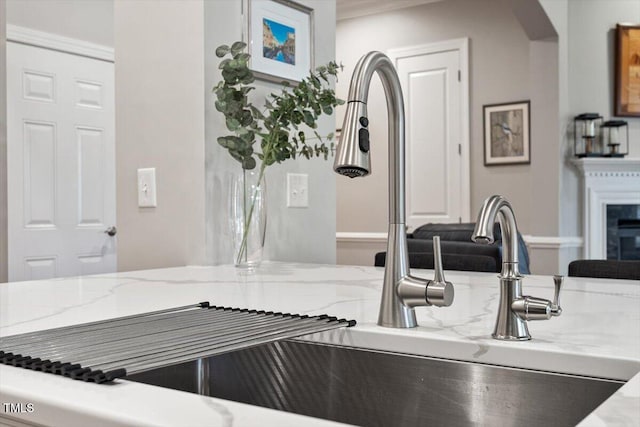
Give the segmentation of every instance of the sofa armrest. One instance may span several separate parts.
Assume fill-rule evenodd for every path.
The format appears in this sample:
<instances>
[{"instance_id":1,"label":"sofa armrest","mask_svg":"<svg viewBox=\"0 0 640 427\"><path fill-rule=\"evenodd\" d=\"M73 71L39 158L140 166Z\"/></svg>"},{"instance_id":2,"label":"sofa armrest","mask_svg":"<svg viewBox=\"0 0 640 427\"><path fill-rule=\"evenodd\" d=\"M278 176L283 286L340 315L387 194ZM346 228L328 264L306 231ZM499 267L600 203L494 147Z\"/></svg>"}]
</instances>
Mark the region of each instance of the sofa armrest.
<instances>
[{"instance_id":1,"label":"sofa armrest","mask_svg":"<svg viewBox=\"0 0 640 427\"><path fill-rule=\"evenodd\" d=\"M442 254L443 267L445 270L468 271L491 272L497 272L499 271L494 257L481 255L472 255ZM422 269L434 269L433 252L411 252L409 255L409 264L411 268ZM375 254L374 265L380 267L385 266L386 260L386 251Z\"/></svg>"},{"instance_id":2,"label":"sofa armrest","mask_svg":"<svg viewBox=\"0 0 640 427\"><path fill-rule=\"evenodd\" d=\"M478 255L487 256L495 258L498 264L501 262L500 245L482 245L471 242L449 241L445 241L441 240L440 243L442 254L473 255ZM433 239L409 239L407 240L409 252L428 252L433 253Z\"/></svg>"}]
</instances>

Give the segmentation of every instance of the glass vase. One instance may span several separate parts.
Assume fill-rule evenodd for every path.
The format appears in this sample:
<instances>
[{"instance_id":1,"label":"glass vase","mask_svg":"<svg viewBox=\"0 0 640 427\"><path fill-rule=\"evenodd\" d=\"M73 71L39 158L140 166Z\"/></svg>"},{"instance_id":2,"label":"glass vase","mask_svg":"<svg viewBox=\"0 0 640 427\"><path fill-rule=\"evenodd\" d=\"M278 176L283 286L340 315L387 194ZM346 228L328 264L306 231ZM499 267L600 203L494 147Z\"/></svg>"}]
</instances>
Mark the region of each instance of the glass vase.
<instances>
[{"instance_id":1,"label":"glass vase","mask_svg":"<svg viewBox=\"0 0 640 427\"><path fill-rule=\"evenodd\" d=\"M263 175L259 181L259 170L243 170L232 178L231 199L231 228L233 239L233 254L235 266L240 269L247 270L252 270L259 266L262 260L266 229L267 218L266 211L266 183Z\"/></svg>"}]
</instances>

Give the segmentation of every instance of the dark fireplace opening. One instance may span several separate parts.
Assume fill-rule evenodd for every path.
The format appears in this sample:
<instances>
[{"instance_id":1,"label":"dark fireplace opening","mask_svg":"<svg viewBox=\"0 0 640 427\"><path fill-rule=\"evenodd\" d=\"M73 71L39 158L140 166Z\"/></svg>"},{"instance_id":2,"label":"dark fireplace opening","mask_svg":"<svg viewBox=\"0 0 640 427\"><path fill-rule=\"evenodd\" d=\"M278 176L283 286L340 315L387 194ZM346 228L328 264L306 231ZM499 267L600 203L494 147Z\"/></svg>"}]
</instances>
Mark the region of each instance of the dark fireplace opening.
<instances>
[{"instance_id":1,"label":"dark fireplace opening","mask_svg":"<svg viewBox=\"0 0 640 427\"><path fill-rule=\"evenodd\" d=\"M640 205L621 205L607 205L607 259L616 260L640 260Z\"/></svg>"}]
</instances>

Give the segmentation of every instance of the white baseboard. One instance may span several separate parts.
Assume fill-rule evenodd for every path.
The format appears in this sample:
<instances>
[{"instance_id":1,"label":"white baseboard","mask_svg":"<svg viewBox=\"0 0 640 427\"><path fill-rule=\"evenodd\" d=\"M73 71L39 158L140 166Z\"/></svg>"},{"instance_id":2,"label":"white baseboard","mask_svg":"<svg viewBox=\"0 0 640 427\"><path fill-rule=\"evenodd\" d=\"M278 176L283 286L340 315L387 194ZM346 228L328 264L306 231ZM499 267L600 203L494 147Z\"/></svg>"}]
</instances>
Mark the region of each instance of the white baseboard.
<instances>
[{"instance_id":1,"label":"white baseboard","mask_svg":"<svg viewBox=\"0 0 640 427\"><path fill-rule=\"evenodd\" d=\"M383 243L387 241L387 232L336 232L336 241L339 243Z\"/></svg>"},{"instance_id":2,"label":"white baseboard","mask_svg":"<svg viewBox=\"0 0 640 427\"><path fill-rule=\"evenodd\" d=\"M525 243L529 249L553 249L558 250L566 248L580 248L584 245L583 238L571 236L564 237L548 236L542 236L522 235Z\"/></svg>"}]
</instances>

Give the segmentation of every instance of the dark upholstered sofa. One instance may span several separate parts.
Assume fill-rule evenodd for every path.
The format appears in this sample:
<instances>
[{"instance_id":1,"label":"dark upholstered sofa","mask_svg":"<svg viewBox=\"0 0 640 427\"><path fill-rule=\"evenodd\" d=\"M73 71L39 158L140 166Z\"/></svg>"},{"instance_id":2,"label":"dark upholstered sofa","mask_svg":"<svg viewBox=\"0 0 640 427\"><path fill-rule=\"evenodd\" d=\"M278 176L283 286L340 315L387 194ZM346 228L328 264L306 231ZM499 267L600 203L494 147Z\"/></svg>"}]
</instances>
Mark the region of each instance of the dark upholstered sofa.
<instances>
[{"instance_id":1,"label":"dark upholstered sofa","mask_svg":"<svg viewBox=\"0 0 640 427\"><path fill-rule=\"evenodd\" d=\"M434 224L430 223L419 227L412 233L408 234L409 265L413 268L433 269L433 236L440 236L443 268L447 270L494 272L500 272L502 264L502 239L499 225L495 224L494 233L495 243L488 245L476 244L471 239L475 223L449 224ZM527 249L522 236L518 234L519 267L522 274L530 274L529 257ZM386 251L375 254L375 266L385 266Z\"/></svg>"}]
</instances>

